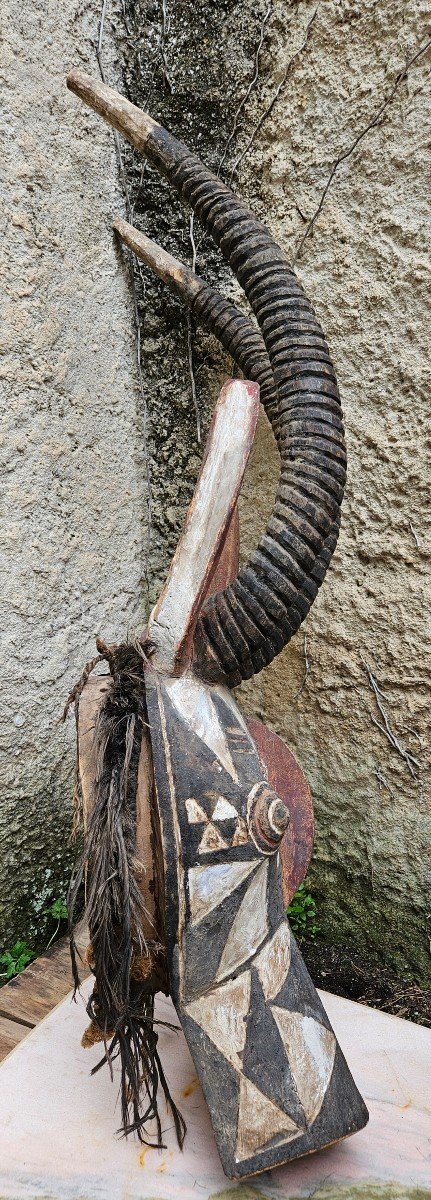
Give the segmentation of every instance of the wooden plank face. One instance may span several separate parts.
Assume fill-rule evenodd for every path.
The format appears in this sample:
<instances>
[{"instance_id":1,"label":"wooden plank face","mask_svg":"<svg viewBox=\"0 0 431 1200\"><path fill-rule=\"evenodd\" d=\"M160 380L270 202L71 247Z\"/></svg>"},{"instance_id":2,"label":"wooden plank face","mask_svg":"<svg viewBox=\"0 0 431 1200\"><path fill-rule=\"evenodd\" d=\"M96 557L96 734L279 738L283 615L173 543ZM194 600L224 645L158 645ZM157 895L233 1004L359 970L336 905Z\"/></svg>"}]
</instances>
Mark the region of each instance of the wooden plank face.
<instances>
[{"instance_id":1,"label":"wooden plank face","mask_svg":"<svg viewBox=\"0 0 431 1200\"><path fill-rule=\"evenodd\" d=\"M0 1062L29 1034L29 1027L9 1019L0 1015Z\"/></svg>"},{"instance_id":2,"label":"wooden plank face","mask_svg":"<svg viewBox=\"0 0 431 1200\"><path fill-rule=\"evenodd\" d=\"M0 1014L2 1021L0 1032L0 1062L8 1052L65 997L72 987L72 976L68 938L62 938L52 946L48 952L29 965L25 970L3 986L0 991ZM79 954L83 955L88 941L88 933L83 925L76 929L76 942ZM82 978L87 976L89 968L83 963Z\"/></svg>"},{"instance_id":3,"label":"wooden plank face","mask_svg":"<svg viewBox=\"0 0 431 1200\"><path fill-rule=\"evenodd\" d=\"M263 851L249 832L250 794L267 776L250 733L229 692L221 687L209 687L188 673L177 679L160 675L149 667L146 678L148 708L165 865L167 936L172 994L208 1104L223 1166L229 1178L239 1178L264 1171L338 1140L363 1127L368 1115L285 918L279 852Z\"/></svg>"}]
</instances>

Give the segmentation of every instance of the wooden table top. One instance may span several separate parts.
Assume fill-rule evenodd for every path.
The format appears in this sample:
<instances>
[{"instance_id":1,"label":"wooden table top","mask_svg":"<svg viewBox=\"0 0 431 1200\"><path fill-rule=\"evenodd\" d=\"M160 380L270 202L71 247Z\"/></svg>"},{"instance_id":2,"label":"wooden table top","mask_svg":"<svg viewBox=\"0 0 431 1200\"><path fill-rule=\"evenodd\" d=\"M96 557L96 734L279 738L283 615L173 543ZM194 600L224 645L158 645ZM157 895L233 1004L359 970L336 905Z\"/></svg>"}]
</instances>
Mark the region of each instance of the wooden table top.
<instances>
[{"instance_id":1,"label":"wooden table top","mask_svg":"<svg viewBox=\"0 0 431 1200\"><path fill-rule=\"evenodd\" d=\"M68 938L61 938L46 953L36 959L22 972L16 976L0 989L0 1062L54 1007L64 999L73 986ZM76 935L77 946L82 954L85 949L88 939L86 928L81 927ZM82 968L82 978L88 976L88 969Z\"/></svg>"}]
</instances>

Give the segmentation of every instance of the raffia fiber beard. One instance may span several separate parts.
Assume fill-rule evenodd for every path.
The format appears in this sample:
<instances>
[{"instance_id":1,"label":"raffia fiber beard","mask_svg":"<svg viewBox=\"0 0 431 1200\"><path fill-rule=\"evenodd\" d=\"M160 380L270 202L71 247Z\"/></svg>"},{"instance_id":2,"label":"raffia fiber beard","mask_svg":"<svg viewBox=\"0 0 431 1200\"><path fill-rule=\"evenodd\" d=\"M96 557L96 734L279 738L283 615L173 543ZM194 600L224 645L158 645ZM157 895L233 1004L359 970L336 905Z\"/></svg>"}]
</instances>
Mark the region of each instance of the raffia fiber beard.
<instances>
[{"instance_id":1,"label":"raffia fiber beard","mask_svg":"<svg viewBox=\"0 0 431 1200\"><path fill-rule=\"evenodd\" d=\"M70 941L75 993L80 984L73 930L76 901L82 884L86 887L86 917L90 935L88 961L94 976L94 985L87 1007L91 1023L83 1038L86 1047L100 1040L104 1043L104 1055L91 1074L107 1063L112 1071L112 1061L119 1056L121 1067L121 1130L125 1135L136 1132L141 1142L163 1148L162 1131L157 1098L159 1083L172 1116L179 1144L183 1143L186 1126L171 1097L158 1052L154 1016L154 1001L157 990L170 994L163 935L148 941L143 932L146 914L139 882L142 867L137 859L136 842L138 770L143 728L147 721L142 653L132 644L108 647L98 639L98 658L85 669L81 680L72 694L77 709L80 694L92 667L103 659L108 662L112 681L100 708L96 728L97 762L93 801L84 836L84 849L73 875L68 896ZM157 1122L157 1142L147 1140L146 1124L153 1119ZM158 921L155 928L164 928Z\"/></svg>"}]
</instances>

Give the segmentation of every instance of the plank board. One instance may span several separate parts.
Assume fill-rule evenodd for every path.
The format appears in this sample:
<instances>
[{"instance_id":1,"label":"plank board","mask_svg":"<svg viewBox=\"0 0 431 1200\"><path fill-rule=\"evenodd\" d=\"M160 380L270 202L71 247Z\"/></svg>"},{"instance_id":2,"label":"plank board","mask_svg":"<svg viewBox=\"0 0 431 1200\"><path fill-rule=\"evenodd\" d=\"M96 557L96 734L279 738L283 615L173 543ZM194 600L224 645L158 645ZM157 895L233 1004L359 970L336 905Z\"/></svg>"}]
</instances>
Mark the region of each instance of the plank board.
<instances>
[{"instance_id":1,"label":"plank board","mask_svg":"<svg viewBox=\"0 0 431 1200\"><path fill-rule=\"evenodd\" d=\"M29 1027L12 1020L7 1019L6 1017L0 1016L0 1061L2 1061L6 1056L29 1032Z\"/></svg>"},{"instance_id":2,"label":"plank board","mask_svg":"<svg viewBox=\"0 0 431 1200\"><path fill-rule=\"evenodd\" d=\"M71 991L72 979L68 939L63 937L44 955L39 957L21 973L0 989L0 1061ZM88 940L86 930L82 926L76 934L78 948L83 954ZM88 975L88 968L82 967L82 979Z\"/></svg>"}]
</instances>

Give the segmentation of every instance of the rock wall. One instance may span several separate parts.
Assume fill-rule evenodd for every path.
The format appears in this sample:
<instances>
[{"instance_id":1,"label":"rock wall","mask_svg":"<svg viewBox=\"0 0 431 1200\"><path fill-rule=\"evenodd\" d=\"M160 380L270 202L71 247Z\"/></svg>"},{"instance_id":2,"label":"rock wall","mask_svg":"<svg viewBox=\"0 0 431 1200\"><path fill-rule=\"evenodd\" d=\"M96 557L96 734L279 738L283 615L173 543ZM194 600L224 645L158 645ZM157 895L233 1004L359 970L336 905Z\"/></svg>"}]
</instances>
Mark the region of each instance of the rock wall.
<instances>
[{"instance_id":1,"label":"rock wall","mask_svg":"<svg viewBox=\"0 0 431 1200\"><path fill-rule=\"evenodd\" d=\"M112 211L122 205L111 134L71 101L64 84L65 73L74 60L93 66L94 52L90 42L98 20L95 6L87 6L84 17L78 3L23 3L7 0L2 10L3 30L1 78L3 92L2 137L3 200L1 365L3 426L2 451L2 562L1 713L0 906L1 943L7 946L15 936L43 937L43 910L54 897L64 895L72 851L69 844L70 804L73 788L74 722L64 729L57 724L65 700L85 661L95 654L94 635L100 633L110 639L137 623L140 603L145 519L145 478L141 444L141 412L135 372L135 350L129 286L110 231Z\"/></svg>"},{"instance_id":2,"label":"rock wall","mask_svg":"<svg viewBox=\"0 0 431 1200\"><path fill-rule=\"evenodd\" d=\"M426 41L423 4L392 1L380 4L343 2L320 5L305 48L295 61L285 86L243 162L240 185L270 217L274 233L296 260L298 273L322 320L336 364L344 408L349 458L349 474L341 536L332 568L303 629L282 656L247 691L247 704L261 709L291 746L308 774L316 808L317 834L311 879L321 903L322 935L375 949L400 970L407 966L429 979L430 969L431 806L429 788L429 635L430 470L427 440L430 370L429 345L429 214L426 179L429 173L429 53L410 68L375 127L349 153L358 134L368 125L392 89L405 64ZM285 21L285 6L278 4L270 29L261 91L251 106L250 125L256 122L283 76L286 60L301 44L310 6L294 7ZM263 434L251 474L249 505L267 477L268 447ZM300 245L330 177L332 164L344 154L310 236ZM243 549L254 541L258 523L248 515Z\"/></svg>"},{"instance_id":3,"label":"rock wall","mask_svg":"<svg viewBox=\"0 0 431 1200\"><path fill-rule=\"evenodd\" d=\"M342 534L330 573L303 628L271 668L241 689L241 702L285 737L308 774L316 806L317 838L310 878L319 900L322 936L375 950L385 962L429 979L430 799L426 789L428 680L427 569L429 549L426 436L429 365L426 233L429 126L429 54L420 57L397 83L400 72L426 40L423 0L371 2L258 3L127 0L106 10L102 54L107 76L181 136L241 191L292 257L327 333L342 390L350 456ZM158 594L199 465L196 406L203 436L220 381L229 368L211 338L190 327L180 306L144 272L132 266L141 330L141 364L149 421L144 438L143 402L134 371L133 303L128 264L113 248L109 215L118 201L113 138L63 90L63 74L69 62L94 63L95 8L33 6L28 14L10 0L9 42L12 116L18 134L10 160L7 247L16 301L8 349L8 409L17 416L8 451L13 488L8 595L13 607L5 665L5 745L3 831L7 836L4 929L22 932L22 921L63 873L72 739L53 726L61 700L92 647L92 633L121 634L138 622L148 574L150 599ZM125 148L122 163L123 193L136 222L181 257L191 260L189 218L150 169ZM277 470L275 445L263 416L240 504L244 557L255 543L271 506ZM195 226L198 268L228 295L238 295L226 269ZM308 228L338 157L342 156L312 230ZM394 95L367 134L352 146L395 87ZM150 529L147 522L146 456L150 467Z\"/></svg>"}]
</instances>

